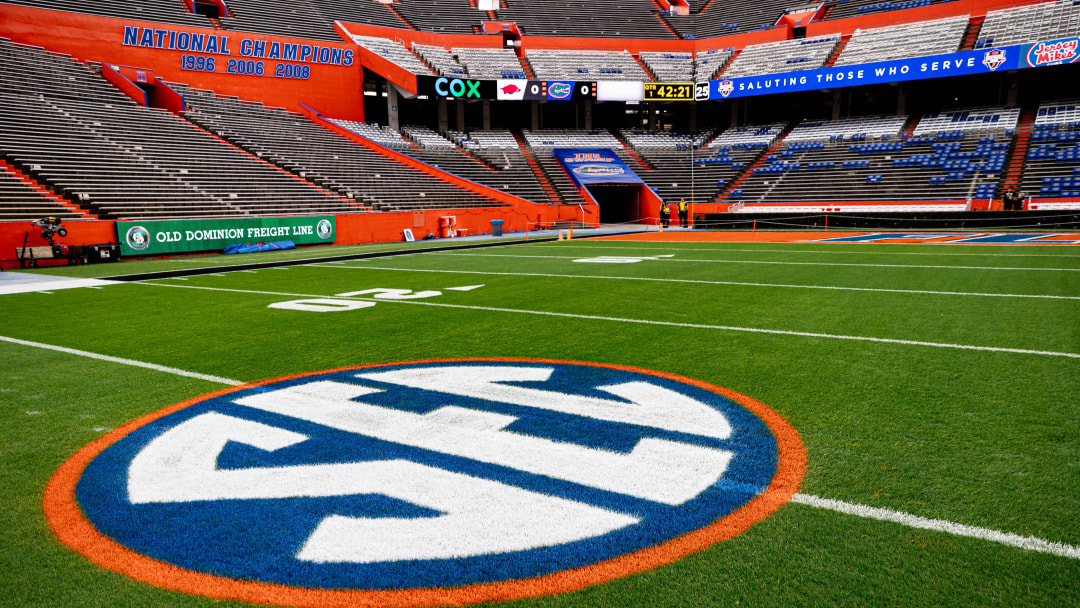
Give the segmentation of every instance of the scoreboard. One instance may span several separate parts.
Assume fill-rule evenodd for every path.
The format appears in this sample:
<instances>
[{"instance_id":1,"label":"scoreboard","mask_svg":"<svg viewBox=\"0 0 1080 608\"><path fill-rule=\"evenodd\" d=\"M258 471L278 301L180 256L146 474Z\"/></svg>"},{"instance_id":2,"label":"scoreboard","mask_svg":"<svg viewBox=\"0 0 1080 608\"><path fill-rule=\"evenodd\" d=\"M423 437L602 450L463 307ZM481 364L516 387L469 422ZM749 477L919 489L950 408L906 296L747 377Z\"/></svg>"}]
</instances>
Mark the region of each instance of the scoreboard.
<instances>
[{"instance_id":1,"label":"scoreboard","mask_svg":"<svg viewBox=\"0 0 1080 608\"><path fill-rule=\"evenodd\" d=\"M647 82L642 84L644 89L643 101L700 101L709 99L709 82L700 83L684 82L669 83L659 82Z\"/></svg>"}]
</instances>

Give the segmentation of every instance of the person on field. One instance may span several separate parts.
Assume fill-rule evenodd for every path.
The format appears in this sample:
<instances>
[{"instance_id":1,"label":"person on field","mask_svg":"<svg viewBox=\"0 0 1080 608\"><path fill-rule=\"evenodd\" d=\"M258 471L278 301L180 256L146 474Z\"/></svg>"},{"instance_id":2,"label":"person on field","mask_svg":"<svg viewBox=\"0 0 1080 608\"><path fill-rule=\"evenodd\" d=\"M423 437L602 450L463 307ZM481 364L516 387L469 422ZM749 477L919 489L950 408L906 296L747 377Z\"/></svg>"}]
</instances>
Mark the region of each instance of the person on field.
<instances>
[{"instance_id":1,"label":"person on field","mask_svg":"<svg viewBox=\"0 0 1080 608\"><path fill-rule=\"evenodd\" d=\"M661 203L660 210L660 216L661 224L663 228L669 228L670 214L671 214L669 206L665 203Z\"/></svg>"},{"instance_id":2,"label":"person on field","mask_svg":"<svg viewBox=\"0 0 1080 608\"><path fill-rule=\"evenodd\" d=\"M1003 208L1007 211L1016 211L1021 209L1021 201L1020 196L1015 186L1012 186L1007 189L1003 196Z\"/></svg>"},{"instance_id":3,"label":"person on field","mask_svg":"<svg viewBox=\"0 0 1080 608\"><path fill-rule=\"evenodd\" d=\"M684 198L681 198L678 204L678 213L679 217L680 225L685 228L688 224L688 205Z\"/></svg>"}]
</instances>

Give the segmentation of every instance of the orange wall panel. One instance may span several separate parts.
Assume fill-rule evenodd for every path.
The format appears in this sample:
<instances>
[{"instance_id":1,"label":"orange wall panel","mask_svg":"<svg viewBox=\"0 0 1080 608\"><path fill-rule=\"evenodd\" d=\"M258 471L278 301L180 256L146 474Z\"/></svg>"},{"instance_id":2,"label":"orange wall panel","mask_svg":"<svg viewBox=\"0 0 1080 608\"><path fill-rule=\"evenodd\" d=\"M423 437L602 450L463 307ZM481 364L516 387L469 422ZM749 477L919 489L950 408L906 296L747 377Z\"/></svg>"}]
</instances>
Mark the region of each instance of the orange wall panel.
<instances>
[{"instance_id":1,"label":"orange wall panel","mask_svg":"<svg viewBox=\"0 0 1080 608\"><path fill-rule=\"evenodd\" d=\"M0 34L16 42L43 47L51 51L69 54L78 59L153 70L159 78L271 105L296 110L301 102L315 106L336 117L363 121L362 73L357 46L351 43L335 43L166 24L6 5L1 5ZM148 48L124 44L125 26L227 38L228 55L186 52L164 48ZM324 63L245 57L241 54L245 46L265 44L268 49L275 43L327 47L352 56L351 65L332 65ZM227 73L229 59L261 61L265 70L262 76ZM215 58L214 72L181 69L182 55ZM308 67L309 79L275 77L278 63Z\"/></svg>"}]
</instances>

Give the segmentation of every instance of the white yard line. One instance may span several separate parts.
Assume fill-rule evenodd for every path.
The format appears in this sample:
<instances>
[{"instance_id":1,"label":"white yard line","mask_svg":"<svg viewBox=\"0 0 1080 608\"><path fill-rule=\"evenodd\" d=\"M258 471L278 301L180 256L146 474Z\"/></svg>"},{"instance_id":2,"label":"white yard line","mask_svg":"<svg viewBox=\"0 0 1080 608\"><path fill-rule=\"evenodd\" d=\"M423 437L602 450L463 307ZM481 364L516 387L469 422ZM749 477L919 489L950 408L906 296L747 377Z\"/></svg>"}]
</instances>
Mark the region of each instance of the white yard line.
<instances>
[{"instance_id":1,"label":"white yard line","mask_svg":"<svg viewBox=\"0 0 1080 608\"><path fill-rule=\"evenodd\" d=\"M81 350L18 339L4 336L0 336L0 341L32 347L40 348L126 365L139 367L186 377L194 378L234 386L244 384L243 382L215 376L202 374L165 366L128 359L99 354Z\"/></svg>"},{"instance_id":2,"label":"white yard line","mask_svg":"<svg viewBox=\"0 0 1080 608\"><path fill-rule=\"evenodd\" d=\"M969 537L1002 544L1026 550L1080 560L1080 547L1045 540L935 519L924 518L906 513L797 493L792 498L791 502L816 508L834 511L850 515L894 523L913 528L935 531L963 537ZM0 336L0 341L31 347L40 348L126 365L149 369L181 376L196 378L232 386L244 384L243 382L134 360L115 357L64 347ZM177 286L189 288L194 286Z\"/></svg>"},{"instance_id":3,"label":"white yard line","mask_svg":"<svg viewBox=\"0 0 1080 608\"><path fill-rule=\"evenodd\" d=\"M859 517L891 522L914 528L942 532L958 536L974 538L1002 544L1022 549L1076 559L1080 559L1080 547L984 528L959 524L943 520L925 518L906 513L796 493L790 502L838 512Z\"/></svg>"},{"instance_id":4,"label":"white yard line","mask_svg":"<svg viewBox=\"0 0 1080 608\"><path fill-rule=\"evenodd\" d=\"M414 300L390 300L366 298L351 298L320 294L305 294L251 290L232 289L150 282L143 282L137 284L177 288L302 298L319 298L350 299L455 309L521 314L648 325L778 335L868 342L988 352L995 352L1080 359L1080 353L1075 353L933 342L795 331L718 325L671 322L652 320L625 318L495 307L460 305Z\"/></svg>"},{"instance_id":5,"label":"white yard line","mask_svg":"<svg viewBox=\"0 0 1080 608\"><path fill-rule=\"evenodd\" d=\"M609 249L625 249L635 251L700 251L720 253L728 252L776 253L821 254L864 255L895 255L948 257L954 256L997 257L1040 257L1063 258L1078 258L1080 255L1063 254L1059 255L1027 253L1012 254L990 253L932 252L874 251L846 251L833 249L801 250L758 248L754 249L735 248L675 247L663 247L607 245L611 242L628 242L626 241L588 241L597 244L582 245L558 243L530 243L518 246L530 247L590 249L594 251ZM902 244L876 243L882 245L897 246ZM696 241L695 244L704 244L706 241ZM826 245L843 243L821 243ZM873 243L851 243L855 244L875 244Z\"/></svg>"},{"instance_id":6,"label":"white yard line","mask_svg":"<svg viewBox=\"0 0 1080 608\"><path fill-rule=\"evenodd\" d=\"M804 266L832 266L855 267L898 268L940 269L951 270L991 270L1080 272L1080 268L1053 268L1001 267L937 265L885 264L877 264L821 262L766 261L762 260L710 260L675 258L665 258L647 261L734 264L791 265ZM571 260L584 259L580 256L553 256L451 252L429 252L423 255L440 255L458 257L503 257L508 258L563 259Z\"/></svg>"},{"instance_id":7,"label":"white yard line","mask_svg":"<svg viewBox=\"0 0 1080 608\"><path fill-rule=\"evenodd\" d=\"M594 275L581 275L542 273L528 273L450 270L415 269L371 266L345 266L312 264L308 267L323 268L435 273L538 277L633 281L741 286L783 288L855 291L960 296L969 296L1048 299L1080 300L1080 296L1070 296L1031 294L1015 294L898 289L803 285L729 281L712 281L708 280L610 276Z\"/></svg>"}]
</instances>

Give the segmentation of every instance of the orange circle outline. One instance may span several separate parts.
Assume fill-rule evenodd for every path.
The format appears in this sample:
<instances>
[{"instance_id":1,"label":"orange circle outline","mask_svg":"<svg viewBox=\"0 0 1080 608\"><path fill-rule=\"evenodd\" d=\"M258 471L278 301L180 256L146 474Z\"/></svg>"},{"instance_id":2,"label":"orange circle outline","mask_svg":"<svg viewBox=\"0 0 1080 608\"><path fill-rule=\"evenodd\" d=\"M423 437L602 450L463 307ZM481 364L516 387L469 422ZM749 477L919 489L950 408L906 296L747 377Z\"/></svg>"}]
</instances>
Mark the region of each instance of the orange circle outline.
<instances>
[{"instance_id":1,"label":"orange circle outline","mask_svg":"<svg viewBox=\"0 0 1080 608\"><path fill-rule=\"evenodd\" d=\"M805 472L806 454L799 435L789 423L763 403L742 394L698 380L664 372L614 364L547 359L497 358L467 358L459 359L433 359L354 366L291 375L220 390L178 403L134 420L89 443L61 465L46 486L43 501L45 519L60 541L98 566L160 588L220 600L233 600L261 604L319 608L364 606L406 608L516 600L570 592L659 567L738 535L780 508L795 494ZM97 531L84 515L75 498L75 488L86 467L99 453L140 427L195 404L230 393L307 376L378 367L430 363L479 362L483 361L564 364L588 366L635 372L688 384L729 398L753 413L772 431L777 443L777 470L765 491L729 514L707 525L657 545L589 565L531 578L448 588L425 588L390 590L326 590L231 579L188 570L138 554Z\"/></svg>"}]
</instances>

